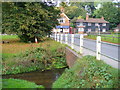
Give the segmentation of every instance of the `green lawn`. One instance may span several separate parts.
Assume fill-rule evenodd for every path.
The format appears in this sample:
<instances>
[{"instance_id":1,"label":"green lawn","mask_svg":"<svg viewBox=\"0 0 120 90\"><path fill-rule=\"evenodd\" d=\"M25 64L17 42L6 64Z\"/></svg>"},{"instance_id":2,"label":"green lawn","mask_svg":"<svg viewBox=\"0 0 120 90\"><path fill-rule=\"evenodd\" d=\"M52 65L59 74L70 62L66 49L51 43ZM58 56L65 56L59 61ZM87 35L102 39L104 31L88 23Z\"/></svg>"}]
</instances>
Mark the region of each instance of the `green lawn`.
<instances>
[{"instance_id":1,"label":"green lawn","mask_svg":"<svg viewBox=\"0 0 120 90\"><path fill-rule=\"evenodd\" d=\"M0 38L3 40L16 39L18 39L18 36L16 35L0 35Z\"/></svg>"},{"instance_id":2,"label":"green lawn","mask_svg":"<svg viewBox=\"0 0 120 90\"><path fill-rule=\"evenodd\" d=\"M91 56L85 56L82 58L77 60L73 67L69 69L66 69L64 73L62 74L58 80L54 82L52 87L55 88L118 88L119 83L117 82L119 82L118 77L118 69L113 68L110 66L106 64L102 61L96 60L95 57ZM119 77L120 79L120 76Z\"/></svg>"},{"instance_id":3,"label":"green lawn","mask_svg":"<svg viewBox=\"0 0 120 90\"><path fill-rule=\"evenodd\" d=\"M119 40L120 41L120 38L115 38L115 37L120 37L120 35L112 34L111 35L101 35L101 40L106 42L105 42L116 43L116 44L120 44ZM88 35L88 36L85 36L85 38L92 39L96 40L96 38L97 36L96 35ZM114 37L114 38L113 38Z\"/></svg>"},{"instance_id":4,"label":"green lawn","mask_svg":"<svg viewBox=\"0 0 120 90\"><path fill-rule=\"evenodd\" d=\"M16 79L3 79L2 82L3 86L2 84L2 88L8 88L6 89L11 88L45 88L41 85L36 85L35 83L24 80Z\"/></svg>"}]
</instances>

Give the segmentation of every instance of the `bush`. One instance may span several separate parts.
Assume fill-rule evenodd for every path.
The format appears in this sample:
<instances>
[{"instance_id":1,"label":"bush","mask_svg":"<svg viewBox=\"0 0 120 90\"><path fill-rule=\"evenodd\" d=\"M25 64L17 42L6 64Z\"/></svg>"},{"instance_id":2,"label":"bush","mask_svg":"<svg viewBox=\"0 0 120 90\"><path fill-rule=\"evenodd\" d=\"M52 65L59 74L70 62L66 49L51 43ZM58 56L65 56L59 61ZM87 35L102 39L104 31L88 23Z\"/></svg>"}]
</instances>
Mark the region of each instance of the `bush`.
<instances>
[{"instance_id":1,"label":"bush","mask_svg":"<svg viewBox=\"0 0 120 90\"><path fill-rule=\"evenodd\" d=\"M51 45L48 43L44 45L46 47L39 47L33 50L29 50L24 53L17 55L11 58L8 59L10 60L5 60L5 62L7 63L3 64L3 70L2 68L3 73L1 74L15 74L24 72L28 72L38 70L38 69L43 70L55 68L63 68L67 66L66 64L65 53L65 47L58 43L53 42L51 41L52 44Z\"/></svg>"},{"instance_id":2,"label":"bush","mask_svg":"<svg viewBox=\"0 0 120 90\"><path fill-rule=\"evenodd\" d=\"M53 88L117 88L119 87L118 80L118 69L113 68L110 66L101 61L96 60L95 57L91 56L87 56L83 57L84 58L78 60L72 68L68 69L65 70L65 71L59 79L53 83Z\"/></svg>"}]
</instances>

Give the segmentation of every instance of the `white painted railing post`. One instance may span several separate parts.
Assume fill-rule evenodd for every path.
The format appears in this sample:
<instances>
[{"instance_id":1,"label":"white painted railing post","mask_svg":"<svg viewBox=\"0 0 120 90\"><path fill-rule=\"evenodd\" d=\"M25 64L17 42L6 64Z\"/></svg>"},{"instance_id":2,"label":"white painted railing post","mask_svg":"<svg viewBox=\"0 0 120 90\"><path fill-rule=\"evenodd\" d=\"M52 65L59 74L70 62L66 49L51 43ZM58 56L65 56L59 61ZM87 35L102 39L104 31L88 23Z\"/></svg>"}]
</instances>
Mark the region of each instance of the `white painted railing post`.
<instances>
[{"instance_id":1,"label":"white painted railing post","mask_svg":"<svg viewBox=\"0 0 120 90\"><path fill-rule=\"evenodd\" d=\"M57 40L56 36L56 32L55 35L55 42Z\"/></svg>"},{"instance_id":2,"label":"white painted railing post","mask_svg":"<svg viewBox=\"0 0 120 90\"><path fill-rule=\"evenodd\" d=\"M68 44L68 34L65 34L65 43Z\"/></svg>"},{"instance_id":3,"label":"white painted railing post","mask_svg":"<svg viewBox=\"0 0 120 90\"><path fill-rule=\"evenodd\" d=\"M59 42L59 34L57 34L57 42Z\"/></svg>"},{"instance_id":4,"label":"white painted railing post","mask_svg":"<svg viewBox=\"0 0 120 90\"><path fill-rule=\"evenodd\" d=\"M101 36L97 36L96 45L96 59L99 60L101 59Z\"/></svg>"},{"instance_id":5,"label":"white painted railing post","mask_svg":"<svg viewBox=\"0 0 120 90\"><path fill-rule=\"evenodd\" d=\"M74 34L72 34L71 37L71 48L74 49Z\"/></svg>"},{"instance_id":6,"label":"white painted railing post","mask_svg":"<svg viewBox=\"0 0 120 90\"><path fill-rule=\"evenodd\" d=\"M80 34L80 53L83 54L83 34Z\"/></svg>"},{"instance_id":7,"label":"white painted railing post","mask_svg":"<svg viewBox=\"0 0 120 90\"><path fill-rule=\"evenodd\" d=\"M63 34L61 34L61 44L63 41Z\"/></svg>"}]
</instances>

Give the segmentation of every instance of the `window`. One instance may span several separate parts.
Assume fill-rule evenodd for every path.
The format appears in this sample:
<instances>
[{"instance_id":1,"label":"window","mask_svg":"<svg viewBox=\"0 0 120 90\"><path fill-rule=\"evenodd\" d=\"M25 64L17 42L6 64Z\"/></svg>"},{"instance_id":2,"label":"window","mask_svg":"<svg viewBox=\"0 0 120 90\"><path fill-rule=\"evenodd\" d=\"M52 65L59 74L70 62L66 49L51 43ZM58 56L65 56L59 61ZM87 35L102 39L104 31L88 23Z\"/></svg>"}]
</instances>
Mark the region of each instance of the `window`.
<instances>
[{"instance_id":1,"label":"window","mask_svg":"<svg viewBox=\"0 0 120 90\"><path fill-rule=\"evenodd\" d=\"M91 29L88 29L88 32L91 32Z\"/></svg>"},{"instance_id":2,"label":"window","mask_svg":"<svg viewBox=\"0 0 120 90\"><path fill-rule=\"evenodd\" d=\"M60 20L60 23L63 23L63 20Z\"/></svg>"},{"instance_id":3,"label":"window","mask_svg":"<svg viewBox=\"0 0 120 90\"><path fill-rule=\"evenodd\" d=\"M83 26L83 22L82 24L81 22L79 26Z\"/></svg>"},{"instance_id":4,"label":"window","mask_svg":"<svg viewBox=\"0 0 120 90\"><path fill-rule=\"evenodd\" d=\"M65 19L64 18L60 18L59 21L59 23L65 23Z\"/></svg>"},{"instance_id":5,"label":"window","mask_svg":"<svg viewBox=\"0 0 120 90\"><path fill-rule=\"evenodd\" d=\"M78 28L78 31L84 31L84 28Z\"/></svg>"},{"instance_id":6,"label":"window","mask_svg":"<svg viewBox=\"0 0 120 90\"><path fill-rule=\"evenodd\" d=\"M100 24L96 23L95 22L95 26L98 26Z\"/></svg>"},{"instance_id":7,"label":"window","mask_svg":"<svg viewBox=\"0 0 120 90\"><path fill-rule=\"evenodd\" d=\"M106 32L106 29L103 29L102 32Z\"/></svg>"},{"instance_id":8,"label":"window","mask_svg":"<svg viewBox=\"0 0 120 90\"><path fill-rule=\"evenodd\" d=\"M88 26L91 26L91 23L88 23Z\"/></svg>"},{"instance_id":9,"label":"window","mask_svg":"<svg viewBox=\"0 0 120 90\"><path fill-rule=\"evenodd\" d=\"M77 23L77 26L83 26L83 23Z\"/></svg>"},{"instance_id":10,"label":"window","mask_svg":"<svg viewBox=\"0 0 120 90\"><path fill-rule=\"evenodd\" d=\"M106 23L101 24L104 26L106 26Z\"/></svg>"}]
</instances>

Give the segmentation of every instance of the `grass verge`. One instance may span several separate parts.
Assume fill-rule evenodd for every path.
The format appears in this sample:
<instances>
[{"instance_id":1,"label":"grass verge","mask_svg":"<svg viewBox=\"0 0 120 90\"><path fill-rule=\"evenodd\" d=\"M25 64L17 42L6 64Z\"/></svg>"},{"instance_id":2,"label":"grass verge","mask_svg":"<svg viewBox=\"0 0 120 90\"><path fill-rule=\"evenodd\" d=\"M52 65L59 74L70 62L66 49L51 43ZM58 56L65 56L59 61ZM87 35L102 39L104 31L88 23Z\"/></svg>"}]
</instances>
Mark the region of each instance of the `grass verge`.
<instances>
[{"instance_id":1,"label":"grass verge","mask_svg":"<svg viewBox=\"0 0 120 90\"><path fill-rule=\"evenodd\" d=\"M5 88L45 88L41 85L36 85L35 83L24 80L16 79L3 79L2 81L3 87L2 85L3 90Z\"/></svg>"},{"instance_id":2,"label":"grass verge","mask_svg":"<svg viewBox=\"0 0 120 90\"><path fill-rule=\"evenodd\" d=\"M120 40L120 38L116 38L114 37L119 37L119 35L103 35L105 36L101 35L101 40L106 42L118 44L120 44L119 42ZM85 38L96 40L96 37L98 36L94 35L87 35L89 36L85 36Z\"/></svg>"},{"instance_id":3,"label":"grass verge","mask_svg":"<svg viewBox=\"0 0 120 90\"><path fill-rule=\"evenodd\" d=\"M86 56L82 58L78 60L77 60L73 67L69 69L66 69L64 73L62 74L58 80L54 82L52 88L119 88L119 80L118 80L120 76L118 76L118 69L113 68L110 66L106 64L102 61L99 61L94 58L96 57L90 56Z\"/></svg>"}]
</instances>

